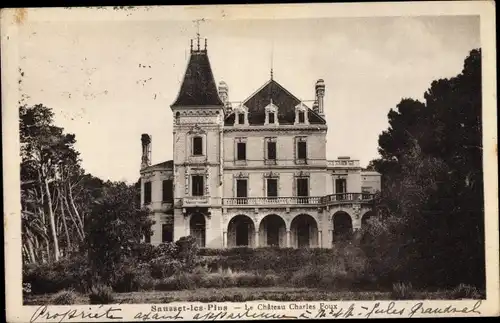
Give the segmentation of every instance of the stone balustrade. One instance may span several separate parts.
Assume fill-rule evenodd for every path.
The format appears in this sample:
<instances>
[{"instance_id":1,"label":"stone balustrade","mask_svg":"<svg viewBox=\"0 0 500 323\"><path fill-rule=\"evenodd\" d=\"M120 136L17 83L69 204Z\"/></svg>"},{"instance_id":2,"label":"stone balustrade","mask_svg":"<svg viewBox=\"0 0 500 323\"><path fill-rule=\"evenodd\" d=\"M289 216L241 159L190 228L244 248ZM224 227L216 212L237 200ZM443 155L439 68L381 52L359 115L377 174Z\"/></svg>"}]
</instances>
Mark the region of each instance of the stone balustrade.
<instances>
[{"instance_id":1,"label":"stone balustrade","mask_svg":"<svg viewBox=\"0 0 500 323\"><path fill-rule=\"evenodd\" d=\"M338 193L321 197L317 196L299 197L296 196L292 197L248 197L226 198L222 198L223 205L234 207L262 206L283 205L305 206L309 205L316 206L322 206L336 204L358 202L365 202L373 200L373 194L363 193Z\"/></svg>"}]
</instances>

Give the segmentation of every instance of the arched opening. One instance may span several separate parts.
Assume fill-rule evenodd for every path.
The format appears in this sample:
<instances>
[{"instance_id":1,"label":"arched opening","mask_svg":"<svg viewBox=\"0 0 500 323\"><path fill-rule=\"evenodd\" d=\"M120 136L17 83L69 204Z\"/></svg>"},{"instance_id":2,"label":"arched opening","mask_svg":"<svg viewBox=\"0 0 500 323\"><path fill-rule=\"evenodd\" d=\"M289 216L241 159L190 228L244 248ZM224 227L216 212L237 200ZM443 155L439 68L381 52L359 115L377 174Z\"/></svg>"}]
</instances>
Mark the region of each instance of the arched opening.
<instances>
[{"instance_id":1,"label":"arched opening","mask_svg":"<svg viewBox=\"0 0 500 323\"><path fill-rule=\"evenodd\" d=\"M255 228L252 219L245 215L237 215L231 219L228 225L228 247L241 246L254 246Z\"/></svg>"},{"instance_id":2,"label":"arched opening","mask_svg":"<svg viewBox=\"0 0 500 323\"><path fill-rule=\"evenodd\" d=\"M259 229L259 240L261 246L269 246L286 247L286 226L284 220L278 215L273 214L265 217L261 222Z\"/></svg>"},{"instance_id":3,"label":"arched opening","mask_svg":"<svg viewBox=\"0 0 500 323\"><path fill-rule=\"evenodd\" d=\"M369 221L374 215L375 214L371 211L368 211L362 216L361 221L361 227L364 228L368 225L370 225L370 221Z\"/></svg>"},{"instance_id":4,"label":"arched opening","mask_svg":"<svg viewBox=\"0 0 500 323\"><path fill-rule=\"evenodd\" d=\"M349 214L340 210L333 215L333 242L350 240L352 236L353 231L352 220Z\"/></svg>"},{"instance_id":5,"label":"arched opening","mask_svg":"<svg viewBox=\"0 0 500 323\"><path fill-rule=\"evenodd\" d=\"M204 215L199 213L194 213L196 214L191 215L190 222L190 235L194 237L198 247L205 247L206 227L206 223Z\"/></svg>"},{"instance_id":6,"label":"arched opening","mask_svg":"<svg viewBox=\"0 0 500 323\"><path fill-rule=\"evenodd\" d=\"M316 221L312 216L306 214L302 214L297 216L292 220L291 225L291 246L301 248L316 247L318 244L318 227Z\"/></svg>"}]
</instances>

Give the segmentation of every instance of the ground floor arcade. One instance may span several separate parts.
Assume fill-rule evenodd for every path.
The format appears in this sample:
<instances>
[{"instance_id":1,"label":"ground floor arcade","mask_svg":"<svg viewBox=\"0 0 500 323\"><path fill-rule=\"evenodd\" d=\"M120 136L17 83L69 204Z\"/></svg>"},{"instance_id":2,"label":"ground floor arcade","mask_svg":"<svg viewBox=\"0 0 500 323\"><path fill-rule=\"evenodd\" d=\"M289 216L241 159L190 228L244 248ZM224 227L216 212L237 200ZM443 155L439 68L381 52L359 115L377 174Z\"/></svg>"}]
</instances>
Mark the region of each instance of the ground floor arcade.
<instances>
[{"instance_id":1,"label":"ground floor arcade","mask_svg":"<svg viewBox=\"0 0 500 323\"><path fill-rule=\"evenodd\" d=\"M247 212L240 210L232 210L223 212L219 209L201 212L194 210L190 212L183 212L175 210L169 225L164 225L165 217L160 217L154 227L151 243L156 244L177 240L181 237L190 235L194 237L200 247L221 248L244 246L255 247L263 247L268 246L302 248L331 247L336 241L350 239L355 231L368 224L368 220L372 214L369 208L345 208L329 209L331 210L290 210L286 211L274 210L267 210ZM172 230L170 234L165 234L164 230Z\"/></svg>"}]
</instances>

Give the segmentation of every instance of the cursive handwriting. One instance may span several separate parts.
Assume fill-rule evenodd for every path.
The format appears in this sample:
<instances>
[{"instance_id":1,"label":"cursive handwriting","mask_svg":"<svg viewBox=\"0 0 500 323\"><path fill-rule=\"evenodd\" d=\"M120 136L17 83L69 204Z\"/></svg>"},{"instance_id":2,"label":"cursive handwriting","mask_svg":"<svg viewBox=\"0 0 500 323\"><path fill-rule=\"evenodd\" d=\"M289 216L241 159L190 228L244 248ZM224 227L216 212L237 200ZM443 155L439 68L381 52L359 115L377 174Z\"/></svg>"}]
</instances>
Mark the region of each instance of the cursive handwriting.
<instances>
[{"instance_id":1,"label":"cursive handwriting","mask_svg":"<svg viewBox=\"0 0 500 323\"><path fill-rule=\"evenodd\" d=\"M382 307L380 306L380 302L375 303L372 308L361 306L361 308L368 311L364 316L368 318L374 314L378 314L397 315L401 316L405 313L405 308L396 308L396 303L393 301L386 306L388 307Z\"/></svg>"},{"instance_id":2,"label":"cursive handwriting","mask_svg":"<svg viewBox=\"0 0 500 323\"><path fill-rule=\"evenodd\" d=\"M79 319L98 319L104 317L108 319L122 319L122 316L115 316L113 312L121 312L121 308L115 308L111 306L103 311L101 310L104 305L100 305L97 311L92 311L90 307L88 311L74 309L70 309L64 312L49 312L48 307L45 305L39 307L34 313L30 319L30 323L36 322L38 319L53 320L61 322L64 320Z\"/></svg>"},{"instance_id":3,"label":"cursive handwriting","mask_svg":"<svg viewBox=\"0 0 500 323\"><path fill-rule=\"evenodd\" d=\"M481 314L478 310L482 303L481 299L474 304L472 308L466 306L464 307L458 307L451 305L444 307L434 307L424 306L423 302L416 303L410 310L409 316L410 318L417 314L453 314L457 313L468 314L468 313Z\"/></svg>"},{"instance_id":4,"label":"cursive handwriting","mask_svg":"<svg viewBox=\"0 0 500 323\"><path fill-rule=\"evenodd\" d=\"M316 318L349 318L354 316L353 312L354 310L354 304L350 304L348 308L346 309L342 307L339 307L336 305L329 306L320 308L318 312L315 317Z\"/></svg>"},{"instance_id":5,"label":"cursive handwriting","mask_svg":"<svg viewBox=\"0 0 500 323\"><path fill-rule=\"evenodd\" d=\"M171 314L166 315L164 314L160 314L156 312L149 312L144 314L141 312L137 313L134 317L136 319L140 319L144 321L151 320L180 320L184 318L180 315L182 310L178 310L175 315Z\"/></svg>"},{"instance_id":6,"label":"cursive handwriting","mask_svg":"<svg viewBox=\"0 0 500 323\"><path fill-rule=\"evenodd\" d=\"M250 309L246 309L245 311L241 312L233 312L221 311L201 313L197 313L193 316L193 320L207 320L230 319L242 319L246 318L257 319L295 319L298 317L284 314L271 313L259 312L255 312Z\"/></svg>"}]
</instances>

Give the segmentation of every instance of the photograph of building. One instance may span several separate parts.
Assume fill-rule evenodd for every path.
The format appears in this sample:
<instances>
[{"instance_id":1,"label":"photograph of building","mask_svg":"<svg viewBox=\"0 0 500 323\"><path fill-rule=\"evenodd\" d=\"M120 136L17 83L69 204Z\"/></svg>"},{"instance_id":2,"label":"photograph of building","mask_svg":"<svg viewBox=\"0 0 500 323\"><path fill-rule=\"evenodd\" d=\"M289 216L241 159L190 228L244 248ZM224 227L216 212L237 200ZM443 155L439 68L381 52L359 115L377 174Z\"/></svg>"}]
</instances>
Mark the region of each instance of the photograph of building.
<instances>
[{"instance_id":1,"label":"photograph of building","mask_svg":"<svg viewBox=\"0 0 500 323\"><path fill-rule=\"evenodd\" d=\"M200 247L220 248L239 246L319 247L329 248L336 239L348 238L351 233L360 228L371 213L373 195L381 188L379 172L363 170L358 160L340 156L334 160L326 160L328 126L324 116L330 109L324 105L326 85L322 78L311 84L311 98L299 99L282 86L273 76L271 67L269 80L263 80L263 85L243 101L231 101L229 87L224 81L217 82L210 65L207 38L202 45L199 37L191 41L189 62L176 100L172 103L174 144L163 149L173 149L173 159L151 166L151 135L142 134L141 191L141 203L153 211L155 222L150 242L155 245L176 240L183 236L193 235Z\"/></svg>"}]
</instances>

